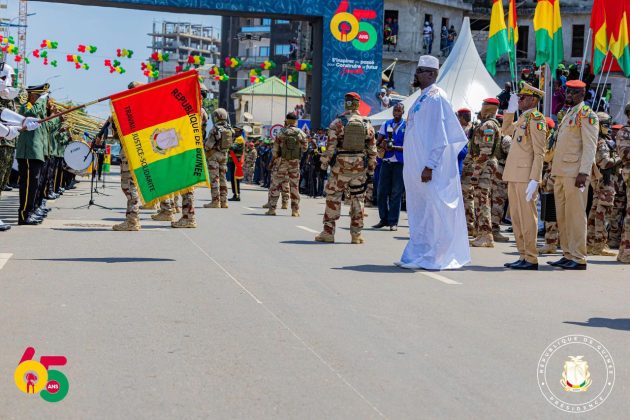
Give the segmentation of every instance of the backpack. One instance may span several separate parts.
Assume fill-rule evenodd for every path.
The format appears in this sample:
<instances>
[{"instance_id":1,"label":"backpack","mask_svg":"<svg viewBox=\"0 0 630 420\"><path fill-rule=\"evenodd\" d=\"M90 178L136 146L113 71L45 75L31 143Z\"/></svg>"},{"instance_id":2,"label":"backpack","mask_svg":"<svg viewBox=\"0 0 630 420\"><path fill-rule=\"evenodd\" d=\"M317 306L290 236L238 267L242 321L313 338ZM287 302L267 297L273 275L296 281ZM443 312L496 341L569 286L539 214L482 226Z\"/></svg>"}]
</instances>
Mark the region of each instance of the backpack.
<instances>
[{"instance_id":1,"label":"backpack","mask_svg":"<svg viewBox=\"0 0 630 420\"><path fill-rule=\"evenodd\" d=\"M291 128L283 128L280 133L282 137L281 152L281 158L284 160L291 160L300 159L302 155L299 132L295 129Z\"/></svg>"},{"instance_id":2,"label":"backpack","mask_svg":"<svg viewBox=\"0 0 630 420\"><path fill-rule=\"evenodd\" d=\"M231 146L233 142L233 138L234 132L229 126L222 126L216 125L219 132L219 137L218 148L223 151L227 151Z\"/></svg>"},{"instance_id":3,"label":"backpack","mask_svg":"<svg viewBox=\"0 0 630 420\"><path fill-rule=\"evenodd\" d=\"M343 143L341 147L342 151L357 152L363 152L365 149L368 132L367 123L364 118L357 114L352 114L349 119L344 116L340 117L344 127Z\"/></svg>"}]
</instances>

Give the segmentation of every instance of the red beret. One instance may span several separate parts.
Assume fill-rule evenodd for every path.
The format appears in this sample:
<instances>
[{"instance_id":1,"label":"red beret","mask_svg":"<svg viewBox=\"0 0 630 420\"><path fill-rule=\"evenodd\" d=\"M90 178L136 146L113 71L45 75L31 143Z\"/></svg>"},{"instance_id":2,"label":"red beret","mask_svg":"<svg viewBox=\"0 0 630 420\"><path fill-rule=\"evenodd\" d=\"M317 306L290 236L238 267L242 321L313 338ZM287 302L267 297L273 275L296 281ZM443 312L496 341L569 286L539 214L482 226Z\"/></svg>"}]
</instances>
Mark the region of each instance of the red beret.
<instances>
[{"instance_id":1,"label":"red beret","mask_svg":"<svg viewBox=\"0 0 630 420\"><path fill-rule=\"evenodd\" d=\"M457 109L457 114L461 114L470 113L468 114L472 113L470 109L466 108L462 108L458 110Z\"/></svg>"},{"instance_id":2,"label":"red beret","mask_svg":"<svg viewBox=\"0 0 630 420\"><path fill-rule=\"evenodd\" d=\"M579 80L571 80L566 83L566 86L569 88L577 89L581 89L586 87L586 84L583 82Z\"/></svg>"},{"instance_id":3,"label":"red beret","mask_svg":"<svg viewBox=\"0 0 630 420\"><path fill-rule=\"evenodd\" d=\"M484 104L493 105L499 106L499 100L495 98L487 98L483 100L483 102Z\"/></svg>"},{"instance_id":4,"label":"red beret","mask_svg":"<svg viewBox=\"0 0 630 420\"><path fill-rule=\"evenodd\" d=\"M529 73L532 71L528 68L525 68L521 71L524 73Z\"/></svg>"},{"instance_id":5,"label":"red beret","mask_svg":"<svg viewBox=\"0 0 630 420\"><path fill-rule=\"evenodd\" d=\"M355 92L349 92L344 95L347 97L351 97L357 100L361 100L361 98L359 94Z\"/></svg>"},{"instance_id":6,"label":"red beret","mask_svg":"<svg viewBox=\"0 0 630 420\"><path fill-rule=\"evenodd\" d=\"M616 130L623 128L623 125L621 124L615 124L614 126L613 124L611 128L614 129L618 129Z\"/></svg>"},{"instance_id":7,"label":"red beret","mask_svg":"<svg viewBox=\"0 0 630 420\"><path fill-rule=\"evenodd\" d=\"M555 128L556 125L554 121L549 117L546 118L547 126L552 129Z\"/></svg>"}]
</instances>

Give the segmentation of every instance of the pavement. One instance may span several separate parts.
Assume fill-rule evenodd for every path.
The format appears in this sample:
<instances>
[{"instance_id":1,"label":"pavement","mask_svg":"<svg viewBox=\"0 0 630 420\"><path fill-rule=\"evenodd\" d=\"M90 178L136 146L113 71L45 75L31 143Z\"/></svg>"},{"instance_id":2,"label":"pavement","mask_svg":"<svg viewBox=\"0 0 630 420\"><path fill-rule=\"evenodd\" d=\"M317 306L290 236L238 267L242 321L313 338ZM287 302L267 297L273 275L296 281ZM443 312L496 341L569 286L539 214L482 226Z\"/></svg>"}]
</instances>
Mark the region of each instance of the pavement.
<instances>
[{"instance_id":1,"label":"pavement","mask_svg":"<svg viewBox=\"0 0 630 420\"><path fill-rule=\"evenodd\" d=\"M150 221L150 210L143 210L141 232L113 232L110 226L124 220L125 202L116 173L111 175L94 201L109 208L74 208L89 203L89 182L85 181L49 205L53 210L44 224L36 227L15 226L0 236L0 419L100 419L303 418L307 419L524 418L548 419L572 416L552 406L541 394L537 378L539 358L552 341L570 334L588 335L602 343L613 357L616 380L608 400L580 417L621 418L630 411L630 266L616 263L612 257L592 257L585 272L563 272L544 263L560 256L545 256L539 272L516 272L503 269L503 263L517 259L513 241L490 249L472 249L473 263L461 270L440 272L408 271L395 267L409 236L404 212L399 231L365 229L364 245L350 245L348 206L344 206L334 245L313 242L321 227L324 199L301 198L301 218L290 218L290 210L278 210L278 217L264 216L265 190L244 184L241 202L230 203L230 209L204 209L211 195L205 187L195 192L198 229L173 229L167 223ZM69 379L70 389L65 400L53 404L19 391L13 381L14 370L29 345L40 355L64 355L68 364L57 368ZM0 218L15 223L17 195L4 192L0 204ZM366 227L378 222L376 209L367 209ZM590 359L594 383L602 378L595 361ZM563 377L559 370L554 378L554 384Z\"/></svg>"}]
</instances>

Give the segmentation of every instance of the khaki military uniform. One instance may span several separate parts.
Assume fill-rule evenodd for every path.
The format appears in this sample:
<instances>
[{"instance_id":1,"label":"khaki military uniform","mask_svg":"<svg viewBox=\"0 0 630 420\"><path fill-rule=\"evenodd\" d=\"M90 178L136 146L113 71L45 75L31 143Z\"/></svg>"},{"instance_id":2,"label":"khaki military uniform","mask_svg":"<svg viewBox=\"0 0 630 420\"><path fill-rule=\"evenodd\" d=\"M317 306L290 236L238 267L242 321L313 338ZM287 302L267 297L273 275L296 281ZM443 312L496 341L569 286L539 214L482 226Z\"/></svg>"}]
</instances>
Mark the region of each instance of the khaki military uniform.
<instances>
[{"instance_id":1,"label":"khaki military uniform","mask_svg":"<svg viewBox=\"0 0 630 420\"><path fill-rule=\"evenodd\" d=\"M538 227L538 220L536 203L538 194L536 191L529 203L526 199L526 193L529 181L541 182L545 151L547 126L543 114L534 109L522 113L514 124L514 114L505 113L502 133L513 136L510 150L503 175L503 180L508 184L508 197L510 204L510 214L517 247L521 259L533 264L538 264L538 254L536 246Z\"/></svg>"},{"instance_id":2,"label":"khaki military uniform","mask_svg":"<svg viewBox=\"0 0 630 420\"><path fill-rule=\"evenodd\" d=\"M336 162L335 162L325 188L326 196L326 206L323 221L324 228L318 239L334 238L336 222L340 217L342 196L345 190L349 187L351 198L350 211L351 223L350 230L355 244L363 241L360 236L363 225L365 192L368 175L373 176L376 165L376 159L377 153L374 128L366 118L367 135L365 142L365 148L363 152L346 153L343 147L344 129L344 123L340 117L349 118L355 112L347 111L331 123L328 130L328 141L326 150L321 157L322 169L326 168L337 150Z\"/></svg>"},{"instance_id":3,"label":"khaki military uniform","mask_svg":"<svg viewBox=\"0 0 630 420\"><path fill-rule=\"evenodd\" d=\"M582 102L569 110L559 125L556 149L552 166L551 174L555 177L554 194L561 247L565 258L580 264L586 264L587 249L586 240L587 218L586 211L589 182L588 178L582 192L575 185L576 177L580 174L591 174L595 158L596 148L599 129L599 123L596 114L586 105Z\"/></svg>"},{"instance_id":4,"label":"khaki military uniform","mask_svg":"<svg viewBox=\"0 0 630 420\"><path fill-rule=\"evenodd\" d=\"M288 182L290 187L290 191L291 207L293 211L293 215L299 215L299 208L300 196L299 192L300 170L300 160L301 156L307 149L308 144L306 135L303 131L296 127L291 126L283 128L278 135L274 144L272 154L274 160L280 160L275 163L277 167L277 171L272 179L269 191L269 206L270 210L275 210L279 198L284 184ZM287 149L287 137L294 136L299 139L299 151L296 150L296 155L291 158L286 157L291 154ZM299 157L295 158L299 153Z\"/></svg>"},{"instance_id":5,"label":"khaki military uniform","mask_svg":"<svg viewBox=\"0 0 630 420\"><path fill-rule=\"evenodd\" d=\"M622 173L626 194L626 208L622 233L617 260L626 263L630 263L630 125L626 125L618 132L616 140L617 153L621 160L622 168Z\"/></svg>"},{"instance_id":6,"label":"khaki military uniform","mask_svg":"<svg viewBox=\"0 0 630 420\"><path fill-rule=\"evenodd\" d=\"M551 174L551 166L553 159L553 155L555 152L555 137L553 138L549 137L547 148L545 154L543 170L542 181L540 188L544 193L554 193L554 178ZM539 254L552 253L556 252L559 245L559 236L557 222L545 222L545 244L542 248L538 249Z\"/></svg>"}]
</instances>

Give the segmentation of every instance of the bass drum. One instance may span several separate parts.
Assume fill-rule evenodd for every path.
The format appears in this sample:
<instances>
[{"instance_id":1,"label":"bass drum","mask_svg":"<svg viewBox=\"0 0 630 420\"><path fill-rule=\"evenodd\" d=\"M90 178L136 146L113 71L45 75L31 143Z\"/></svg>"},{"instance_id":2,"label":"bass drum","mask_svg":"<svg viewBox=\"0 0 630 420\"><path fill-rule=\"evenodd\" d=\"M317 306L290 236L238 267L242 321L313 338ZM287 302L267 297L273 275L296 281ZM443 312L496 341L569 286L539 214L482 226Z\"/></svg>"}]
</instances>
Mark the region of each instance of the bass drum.
<instances>
[{"instance_id":1,"label":"bass drum","mask_svg":"<svg viewBox=\"0 0 630 420\"><path fill-rule=\"evenodd\" d=\"M82 176L87 174L88 170L93 162L94 156L90 149L89 145L83 142L77 141L73 141L64 149L64 169L76 175Z\"/></svg>"}]
</instances>

